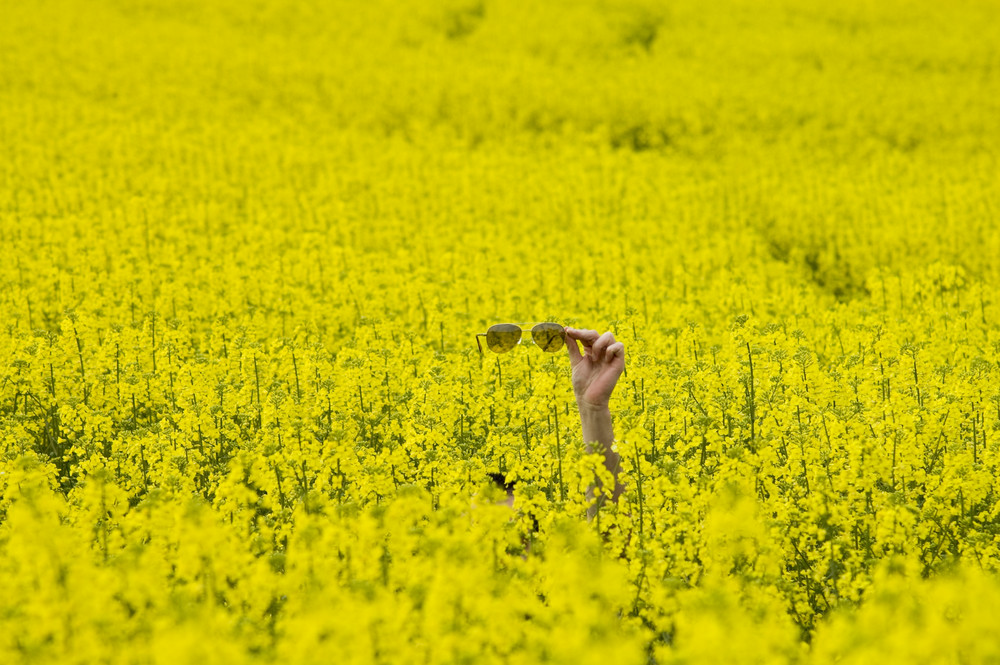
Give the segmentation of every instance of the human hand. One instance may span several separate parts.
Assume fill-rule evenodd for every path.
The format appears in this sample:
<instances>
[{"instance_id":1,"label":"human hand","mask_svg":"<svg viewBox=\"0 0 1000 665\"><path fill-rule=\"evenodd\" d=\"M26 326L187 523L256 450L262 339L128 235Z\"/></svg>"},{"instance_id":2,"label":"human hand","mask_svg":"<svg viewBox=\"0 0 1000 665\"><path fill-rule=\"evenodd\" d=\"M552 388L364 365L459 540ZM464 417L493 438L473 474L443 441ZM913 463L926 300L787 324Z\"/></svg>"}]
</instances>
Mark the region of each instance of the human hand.
<instances>
[{"instance_id":1,"label":"human hand","mask_svg":"<svg viewBox=\"0 0 1000 665\"><path fill-rule=\"evenodd\" d=\"M600 335L594 330L581 330L566 327L566 343L572 367L572 382L579 409L592 408L601 409L608 408L611 395L619 377L624 370L624 346L622 342L616 342L611 331ZM577 340L583 345L583 353L579 348Z\"/></svg>"}]
</instances>

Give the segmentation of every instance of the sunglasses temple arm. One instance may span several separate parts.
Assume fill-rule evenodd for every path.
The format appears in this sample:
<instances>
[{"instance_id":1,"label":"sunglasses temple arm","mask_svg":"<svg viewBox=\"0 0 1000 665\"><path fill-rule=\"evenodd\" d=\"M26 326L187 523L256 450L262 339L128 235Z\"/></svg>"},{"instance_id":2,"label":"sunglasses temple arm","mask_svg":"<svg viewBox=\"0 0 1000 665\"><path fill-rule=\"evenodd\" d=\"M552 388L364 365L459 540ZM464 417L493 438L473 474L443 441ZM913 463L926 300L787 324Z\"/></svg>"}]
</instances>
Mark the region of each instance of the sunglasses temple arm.
<instances>
[{"instance_id":1,"label":"sunglasses temple arm","mask_svg":"<svg viewBox=\"0 0 1000 665\"><path fill-rule=\"evenodd\" d=\"M483 337L487 335L484 333L480 333L476 335L476 337L477 345L479 349L480 354L483 355L483 352L480 339L478 338Z\"/></svg>"}]
</instances>

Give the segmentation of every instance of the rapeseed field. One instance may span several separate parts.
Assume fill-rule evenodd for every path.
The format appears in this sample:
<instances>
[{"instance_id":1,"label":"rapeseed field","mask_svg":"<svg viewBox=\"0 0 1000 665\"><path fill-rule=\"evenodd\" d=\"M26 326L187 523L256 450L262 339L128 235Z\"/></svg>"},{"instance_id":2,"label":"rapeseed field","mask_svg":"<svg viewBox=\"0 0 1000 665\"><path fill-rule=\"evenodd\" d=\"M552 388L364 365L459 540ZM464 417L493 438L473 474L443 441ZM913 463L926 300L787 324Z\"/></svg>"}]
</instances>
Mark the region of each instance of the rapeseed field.
<instances>
[{"instance_id":1,"label":"rapeseed field","mask_svg":"<svg viewBox=\"0 0 1000 665\"><path fill-rule=\"evenodd\" d=\"M1000 605L1000 177L1000 11L992 0L695 1L691 0L302 0L0 0L0 663L980 663L1000 660L994 610ZM625 345L625 368L611 400L623 496L594 504L587 488L612 486L598 454L585 453L565 349L547 354L528 340L507 353L480 352L476 336L495 323L529 321L611 332ZM515 485L511 510L489 473Z\"/></svg>"}]
</instances>

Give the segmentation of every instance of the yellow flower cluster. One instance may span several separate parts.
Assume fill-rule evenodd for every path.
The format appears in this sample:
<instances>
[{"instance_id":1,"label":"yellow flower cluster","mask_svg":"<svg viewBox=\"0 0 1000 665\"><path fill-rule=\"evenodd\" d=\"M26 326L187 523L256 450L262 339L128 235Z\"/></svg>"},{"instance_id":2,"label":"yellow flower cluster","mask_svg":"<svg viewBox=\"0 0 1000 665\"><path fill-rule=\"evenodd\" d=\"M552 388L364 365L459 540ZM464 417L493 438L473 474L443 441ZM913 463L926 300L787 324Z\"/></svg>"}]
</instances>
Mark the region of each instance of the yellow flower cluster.
<instances>
[{"instance_id":1,"label":"yellow flower cluster","mask_svg":"<svg viewBox=\"0 0 1000 665\"><path fill-rule=\"evenodd\" d=\"M992 611L1000 601L1000 284L997 163L1000 24L992 1L770 2L495 0L316 1L44 0L3 5L0 39L0 663L751 663L990 662L1000 658ZM527 341L509 353L480 355L475 336L494 323L527 320L612 331L626 346L626 368L611 400L625 493L586 519L590 485L615 486L597 455L585 455L565 352L546 354ZM488 473L516 482L514 511L503 505Z\"/></svg>"}]
</instances>

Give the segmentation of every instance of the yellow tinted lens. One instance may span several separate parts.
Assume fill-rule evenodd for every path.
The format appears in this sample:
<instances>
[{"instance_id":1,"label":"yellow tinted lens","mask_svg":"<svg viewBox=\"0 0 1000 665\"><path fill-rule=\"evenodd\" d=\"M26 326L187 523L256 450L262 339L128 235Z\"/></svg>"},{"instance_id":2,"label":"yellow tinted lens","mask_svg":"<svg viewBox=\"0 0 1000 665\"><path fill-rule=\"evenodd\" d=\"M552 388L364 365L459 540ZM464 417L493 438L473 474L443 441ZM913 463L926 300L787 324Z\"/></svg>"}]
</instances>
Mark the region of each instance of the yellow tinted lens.
<instances>
[{"instance_id":1,"label":"yellow tinted lens","mask_svg":"<svg viewBox=\"0 0 1000 665\"><path fill-rule=\"evenodd\" d=\"M565 330L561 325L554 323L540 323L532 328L532 335L535 342L543 351L552 352L557 351L564 346Z\"/></svg>"},{"instance_id":2,"label":"yellow tinted lens","mask_svg":"<svg viewBox=\"0 0 1000 665\"><path fill-rule=\"evenodd\" d=\"M497 324L488 329L486 338L488 347L493 351L498 353L507 352L516 346L520 341L522 332L521 328L513 324Z\"/></svg>"}]
</instances>

